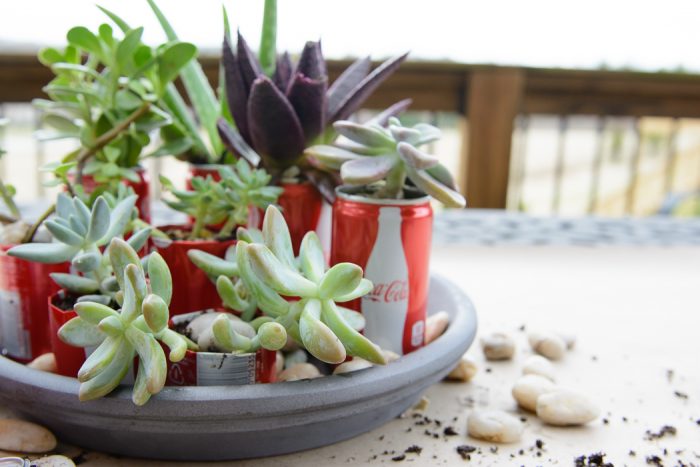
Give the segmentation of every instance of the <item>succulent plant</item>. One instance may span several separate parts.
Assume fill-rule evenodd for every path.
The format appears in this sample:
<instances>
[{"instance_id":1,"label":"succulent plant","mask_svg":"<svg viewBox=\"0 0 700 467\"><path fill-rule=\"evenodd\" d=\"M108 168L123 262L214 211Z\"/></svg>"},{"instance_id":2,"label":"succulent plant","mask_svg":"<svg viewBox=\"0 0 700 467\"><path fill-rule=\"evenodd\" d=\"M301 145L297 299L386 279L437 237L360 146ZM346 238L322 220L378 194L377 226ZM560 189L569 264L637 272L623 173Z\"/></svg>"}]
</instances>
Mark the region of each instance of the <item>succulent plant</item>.
<instances>
[{"instance_id":1,"label":"succulent plant","mask_svg":"<svg viewBox=\"0 0 700 467\"><path fill-rule=\"evenodd\" d=\"M264 208L276 202L282 191L279 187L268 186L272 177L263 169L251 169L247 161L240 159L235 165L219 167L220 181L215 181L211 176L203 177L195 177L191 180L192 190L186 191L176 189L170 180L163 176L159 177L163 186L175 196L175 201L165 200L167 206L194 217L194 223L190 235L190 239L202 238L207 225L216 225L223 224L218 233L218 237L225 238L231 237L234 227L247 224L250 209Z\"/></svg>"},{"instance_id":2,"label":"succulent plant","mask_svg":"<svg viewBox=\"0 0 700 467\"><path fill-rule=\"evenodd\" d=\"M359 313L335 304L353 300L371 291L372 283L362 277L362 269L350 263L341 263L328 269L318 237L314 232L307 233L302 242L299 259L294 258L289 232L285 221L279 210L272 205L267 208L261 233L239 228L237 245L229 251L224 259L201 252L189 252L190 258L212 278L216 278L217 288L225 304L233 309L249 313L257 307L266 315L255 319L253 323L275 322L283 326L291 337L317 358L328 363L338 363L344 361L347 355L357 356L378 364L385 364L385 358L379 348L358 332L364 328L364 318Z\"/></svg>"},{"instance_id":3,"label":"succulent plant","mask_svg":"<svg viewBox=\"0 0 700 467\"><path fill-rule=\"evenodd\" d=\"M118 279L113 276L113 271L107 258L109 248L103 251L103 247L114 238L120 236L125 232L133 214L136 196L132 195L120 201L111 209L106 199L102 196L98 197L90 210L84 202L77 197L71 198L66 193L60 193L57 198L55 218L46 221L45 225L56 241L51 243L38 243L18 245L8 250L8 255L36 262L54 264L70 261L74 273L52 273L51 277L58 285L79 296L78 301L88 299L107 304L113 299L117 291ZM132 248L139 250L144 246L151 232L150 226L134 232L127 242Z\"/></svg>"},{"instance_id":4,"label":"succulent plant","mask_svg":"<svg viewBox=\"0 0 700 467\"><path fill-rule=\"evenodd\" d=\"M88 357L78 373L80 383L79 398L84 401L99 398L109 393L118 386L133 364L134 356L138 356L138 369L131 399L137 405L143 405L163 388L166 380L167 366L165 353L158 340L170 349L168 358L174 362L182 360L188 348L196 350L197 346L186 338L168 328L169 312L168 308L172 294L172 284L170 272L163 258L156 253L152 253L147 260L148 281L142 264L135 250L127 242L115 237L108 246L109 258L119 289L116 296L120 309L116 310L101 303L86 301L75 304L76 316L59 329L59 338L68 344L80 347L97 346L96 350Z\"/></svg>"},{"instance_id":5,"label":"succulent plant","mask_svg":"<svg viewBox=\"0 0 700 467\"><path fill-rule=\"evenodd\" d=\"M7 210L9 215L2 215L2 223L8 223L20 220L21 214L14 200L14 195L16 194L16 190L14 186L6 183L0 178L0 197ZM0 119L0 129L7 124L7 119ZM6 151L0 148L0 160L6 152Z\"/></svg>"},{"instance_id":6,"label":"succulent plant","mask_svg":"<svg viewBox=\"0 0 700 467\"><path fill-rule=\"evenodd\" d=\"M43 139L71 138L80 141L80 147L64 156L64 162L76 161L79 183L83 173L91 174L97 183L115 184L124 179L139 181L134 169L138 164L143 150L150 142L150 132L171 123L171 116L160 103L182 68L195 56L196 48L192 44L174 41L152 48L141 43L143 28L128 29L121 38L115 37L109 24L102 24L96 34L81 26L72 28L67 34L68 46L63 50L45 48L39 54L39 60L57 75L44 89L51 100L38 99L33 102L44 111L44 123L54 130L40 135Z\"/></svg>"},{"instance_id":7,"label":"succulent plant","mask_svg":"<svg viewBox=\"0 0 700 467\"><path fill-rule=\"evenodd\" d=\"M194 319L188 324L187 329L202 351L214 351L228 353L245 353L254 352L260 349L265 349L274 351L279 350L287 343L287 334L285 328L280 324L269 319L256 319L251 322L247 322L231 313L222 312L220 313L204 313Z\"/></svg>"},{"instance_id":8,"label":"succulent plant","mask_svg":"<svg viewBox=\"0 0 700 467\"><path fill-rule=\"evenodd\" d=\"M449 207L464 207L466 202L463 196L457 191L456 186L447 169L440 163L438 158L419 149L419 147L441 138L439 129L429 124L421 123L405 128L396 117L390 117L386 128L374 122L360 124L349 121L339 121L334 124L336 131L350 142L339 141L336 145L318 145L307 149L305 153L315 166L329 170L339 170L343 183L353 186L373 186L375 195L380 198L399 199L403 198L407 187L407 180L415 187L436 199Z\"/></svg>"}]
</instances>

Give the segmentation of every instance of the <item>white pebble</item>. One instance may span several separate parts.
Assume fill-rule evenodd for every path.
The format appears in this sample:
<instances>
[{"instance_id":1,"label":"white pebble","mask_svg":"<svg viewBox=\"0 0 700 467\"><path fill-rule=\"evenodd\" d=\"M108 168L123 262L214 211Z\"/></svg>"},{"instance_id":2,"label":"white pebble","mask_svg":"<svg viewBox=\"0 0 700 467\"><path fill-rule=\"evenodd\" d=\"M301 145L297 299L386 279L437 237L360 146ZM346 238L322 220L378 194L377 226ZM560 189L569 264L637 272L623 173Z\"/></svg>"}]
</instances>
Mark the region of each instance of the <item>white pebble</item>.
<instances>
[{"instance_id":1,"label":"white pebble","mask_svg":"<svg viewBox=\"0 0 700 467\"><path fill-rule=\"evenodd\" d=\"M427 317L426 321L425 344L426 345L432 342L444 333L449 323L449 314L445 311L440 311Z\"/></svg>"},{"instance_id":2,"label":"white pebble","mask_svg":"<svg viewBox=\"0 0 700 467\"><path fill-rule=\"evenodd\" d=\"M350 373L353 372L369 368L373 366L372 363L364 359L355 357L353 360L344 362L337 366L333 372L334 375Z\"/></svg>"},{"instance_id":3,"label":"white pebble","mask_svg":"<svg viewBox=\"0 0 700 467\"><path fill-rule=\"evenodd\" d=\"M555 381L555 372L554 367L549 360L539 355L533 355L526 360L522 370L523 374L534 374L542 376L551 380L551 381Z\"/></svg>"},{"instance_id":4,"label":"white pebble","mask_svg":"<svg viewBox=\"0 0 700 467\"><path fill-rule=\"evenodd\" d=\"M43 427L23 420L13 419L0 419L0 450L25 453L43 453L53 450L56 446L57 442L55 437L50 431Z\"/></svg>"},{"instance_id":5,"label":"white pebble","mask_svg":"<svg viewBox=\"0 0 700 467\"><path fill-rule=\"evenodd\" d=\"M554 391L556 387L552 381L542 376L534 374L529 374L521 377L517 380L512 389L512 394L519 406L528 411L535 412L538 398L543 394Z\"/></svg>"},{"instance_id":6,"label":"white pebble","mask_svg":"<svg viewBox=\"0 0 700 467\"><path fill-rule=\"evenodd\" d=\"M600 412L597 406L585 396L572 390L563 389L559 389L542 395L537 399L536 410L537 416L543 421L551 425L561 426L580 425L590 422L598 418Z\"/></svg>"},{"instance_id":7,"label":"white pebble","mask_svg":"<svg viewBox=\"0 0 700 467\"><path fill-rule=\"evenodd\" d=\"M474 377L478 370L476 363L469 357L465 355L461 359L452 371L447 375L446 379L454 381L468 382Z\"/></svg>"},{"instance_id":8,"label":"white pebble","mask_svg":"<svg viewBox=\"0 0 700 467\"><path fill-rule=\"evenodd\" d=\"M31 464L33 467L75 467L74 462L70 458L60 455L53 455L33 460Z\"/></svg>"},{"instance_id":9,"label":"white pebble","mask_svg":"<svg viewBox=\"0 0 700 467\"><path fill-rule=\"evenodd\" d=\"M575 347L576 341L576 337L574 334L563 332L558 332L557 334L564 342L566 346L567 350L571 350Z\"/></svg>"},{"instance_id":10,"label":"white pebble","mask_svg":"<svg viewBox=\"0 0 700 467\"><path fill-rule=\"evenodd\" d=\"M520 440L523 430L523 425L518 418L502 411L489 411L474 411L469 415L467 425L468 435L474 438L490 442L499 443L512 443Z\"/></svg>"},{"instance_id":11,"label":"white pebble","mask_svg":"<svg viewBox=\"0 0 700 467\"><path fill-rule=\"evenodd\" d=\"M278 376L278 382L287 382L300 380L317 378L322 376L318 368L311 364L307 363L298 363L281 372Z\"/></svg>"},{"instance_id":12,"label":"white pebble","mask_svg":"<svg viewBox=\"0 0 700 467\"><path fill-rule=\"evenodd\" d=\"M398 354L390 350L385 349L381 349L381 352L384 357L386 361L386 363L389 363L397 360L401 357Z\"/></svg>"},{"instance_id":13,"label":"white pebble","mask_svg":"<svg viewBox=\"0 0 700 467\"><path fill-rule=\"evenodd\" d=\"M566 350L566 344L562 338L555 334L551 333L531 333L528 337L530 345L534 351L552 360L558 360L562 358Z\"/></svg>"},{"instance_id":14,"label":"white pebble","mask_svg":"<svg viewBox=\"0 0 700 467\"><path fill-rule=\"evenodd\" d=\"M42 371L54 373L57 371L57 368L55 356L53 353L46 353L39 356L27 364L28 367Z\"/></svg>"},{"instance_id":15,"label":"white pebble","mask_svg":"<svg viewBox=\"0 0 700 467\"><path fill-rule=\"evenodd\" d=\"M284 354L282 352L278 351L276 353L275 370L275 374L278 375L284 370L285 362Z\"/></svg>"},{"instance_id":16,"label":"white pebble","mask_svg":"<svg viewBox=\"0 0 700 467\"><path fill-rule=\"evenodd\" d=\"M513 338L508 334L501 332L496 332L488 335L481 339L482 350L487 360L508 360L513 357L515 350L515 343Z\"/></svg>"}]
</instances>

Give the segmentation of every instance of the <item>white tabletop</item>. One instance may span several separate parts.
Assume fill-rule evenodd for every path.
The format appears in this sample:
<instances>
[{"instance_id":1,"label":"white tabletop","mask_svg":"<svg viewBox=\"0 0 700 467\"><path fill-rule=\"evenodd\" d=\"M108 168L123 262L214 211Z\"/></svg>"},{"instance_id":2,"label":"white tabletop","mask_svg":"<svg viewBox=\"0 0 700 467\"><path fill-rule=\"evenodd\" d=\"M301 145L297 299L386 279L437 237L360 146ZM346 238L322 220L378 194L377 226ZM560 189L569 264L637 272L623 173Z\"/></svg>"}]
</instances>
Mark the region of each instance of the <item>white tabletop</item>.
<instances>
[{"instance_id":1,"label":"white tabletop","mask_svg":"<svg viewBox=\"0 0 700 467\"><path fill-rule=\"evenodd\" d=\"M469 351L481 368L471 383L439 383L425 393L431 404L417 419L410 414L371 432L339 444L297 454L252 461L206 465L278 466L283 465L342 466L367 464L460 465L464 462L455 449L462 444L476 447L469 465L573 465L576 457L603 451L614 465L647 465L646 456L659 456L665 465L677 465L679 459L688 465L700 465L700 338L700 248L620 247L436 247L433 254L433 270L452 279L470 295L478 310L480 333L499 330L511 330L519 342L515 359L509 362L484 362L478 342ZM558 383L579 389L599 403L603 413L601 419L581 428L556 428L543 425L533 415L518 411L510 391L525 358L531 354L521 326L572 332L578 337L575 349L555 365ZM521 443L497 446L466 437L466 418L473 406L506 410L525 418L525 431ZM116 459L93 453L85 455L82 466L181 465L167 463ZM664 424L675 427L677 434L650 441L645 439L647 430L657 432ZM402 461L392 461L412 445L422 448L421 454L407 453ZM445 437L443 431L449 425L459 434ZM81 451L66 447L66 454L75 455ZM543 442L543 449L534 448L538 439Z\"/></svg>"}]
</instances>

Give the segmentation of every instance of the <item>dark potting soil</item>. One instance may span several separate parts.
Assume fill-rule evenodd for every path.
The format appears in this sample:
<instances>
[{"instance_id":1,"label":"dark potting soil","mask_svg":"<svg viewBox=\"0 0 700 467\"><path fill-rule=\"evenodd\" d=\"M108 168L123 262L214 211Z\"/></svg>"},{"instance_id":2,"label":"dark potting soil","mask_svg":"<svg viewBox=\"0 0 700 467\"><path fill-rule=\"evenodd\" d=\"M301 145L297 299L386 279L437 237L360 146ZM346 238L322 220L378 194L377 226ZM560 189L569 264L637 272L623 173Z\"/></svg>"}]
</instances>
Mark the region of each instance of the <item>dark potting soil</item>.
<instances>
[{"instance_id":1,"label":"dark potting soil","mask_svg":"<svg viewBox=\"0 0 700 467\"><path fill-rule=\"evenodd\" d=\"M162 230L172 241L191 241L190 234L191 230L188 228L173 227ZM207 229L203 229L201 238L196 239L195 241L226 241L235 239L235 235L230 235L226 237L219 237L214 233Z\"/></svg>"},{"instance_id":2,"label":"dark potting soil","mask_svg":"<svg viewBox=\"0 0 700 467\"><path fill-rule=\"evenodd\" d=\"M59 292L52 300L52 304L63 311L69 311L73 310L75 305L80 297L80 295L69 293L63 292ZM109 305L112 309L116 310L120 309L119 308L118 304L113 301Z\"/></svg>"}]
</instances>

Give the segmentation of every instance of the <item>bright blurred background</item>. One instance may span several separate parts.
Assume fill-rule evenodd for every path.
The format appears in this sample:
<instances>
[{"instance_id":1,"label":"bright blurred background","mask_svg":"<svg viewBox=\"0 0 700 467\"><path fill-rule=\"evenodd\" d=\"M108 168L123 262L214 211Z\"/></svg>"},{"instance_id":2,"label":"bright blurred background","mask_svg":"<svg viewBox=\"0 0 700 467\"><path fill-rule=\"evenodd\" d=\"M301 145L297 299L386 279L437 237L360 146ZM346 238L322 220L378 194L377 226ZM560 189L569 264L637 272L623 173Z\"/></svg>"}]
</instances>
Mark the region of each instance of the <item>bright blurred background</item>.
<instances>
[{"instance_id":1,"label":"bright blurred background","mask_svg":"<svg viewBox=\"0 0 700 467\"><path fill-rule=\"evenodd\" d=\"M325 57L340 60L368 54L378 60L410 49L410 60L429 63L407 65L379 91L398 98L420 96L406 119L426 119L443 128L444 138L432 149L449 164L475 207L504 208L542 215L644 216L669 212L679 215L699 215L700 209L693 197L700 187L700 108L691 101L700 97L700 56L696 48L700 41L700 3L693 1L640 2L632 1L592 1L581 3L554 1L493 1L489 2L366 0L347 2L323 0L279 0L278 48L298 52L306 40L322 37ZM106 19L90 0L0 2L0 58L35 54L44 45L62 46L68 29L79 24L94 30ZM27 202L49 195L36 168L61 157L72 147L70 142L36 142L32 133L41 127L41 115L27 102L13 102L11 85L2 80L6 97L0 104L0 115L12 120L0 138L8 153L0 166L0 174L17 184L19 200ZM201 57L218 56L222 33L222 3L227 9L232 23L256 46L260 31L262 0L201 0L194 2L163 0L159 3L182 39L199 45ZM146 42L163 41L162 32L145 1L103 0L100 4L120 14L133 25L144 25ZM162 172L176 181L185 179L186 165L170 158L147 161L149 170ZM472 104L474 92L492 92L512 115L503 116ZM497 83L501 71L516 72L517 97L508 105ZM438 78L449 75L450 94ZM477 73L485 80L485 87L475 87ZM545 95L548 105L534 105ZM554 68L538 75L537 68ZM586 70L567 73L557 69ZM498 67L472 67L476 64Z\"/></svg>"}]
</instances>

